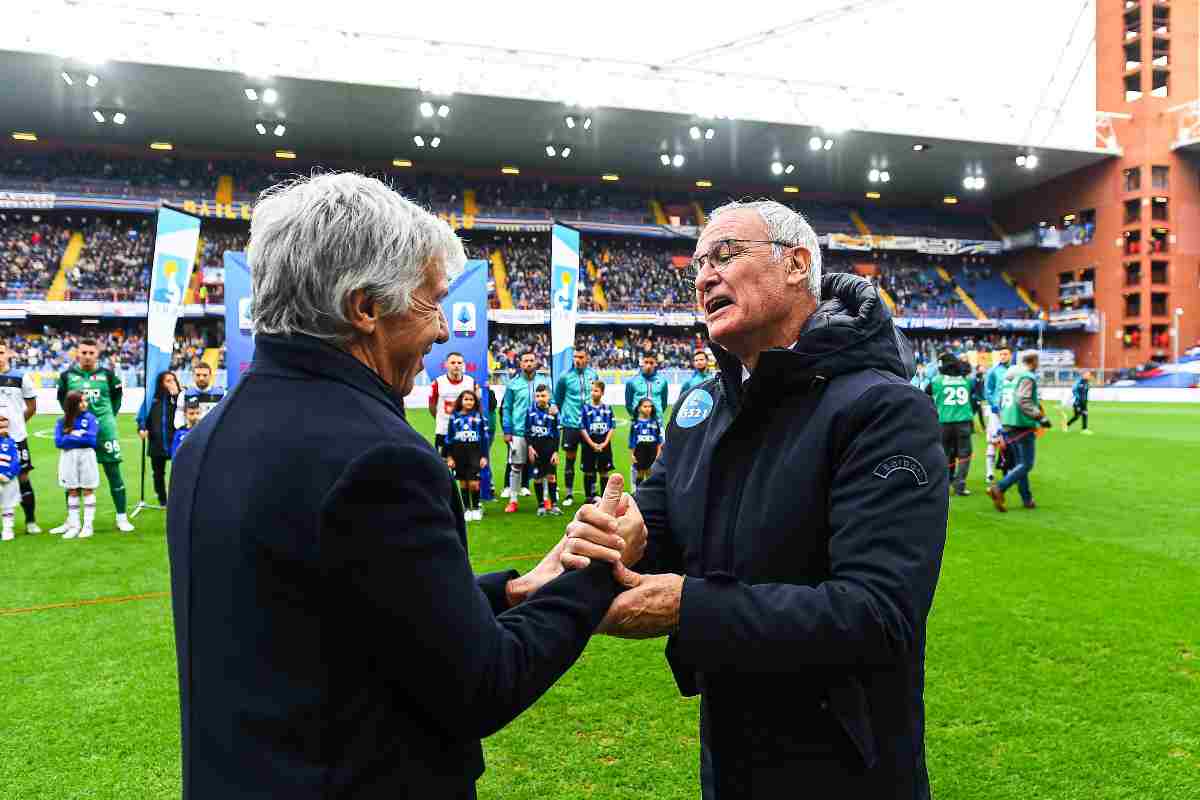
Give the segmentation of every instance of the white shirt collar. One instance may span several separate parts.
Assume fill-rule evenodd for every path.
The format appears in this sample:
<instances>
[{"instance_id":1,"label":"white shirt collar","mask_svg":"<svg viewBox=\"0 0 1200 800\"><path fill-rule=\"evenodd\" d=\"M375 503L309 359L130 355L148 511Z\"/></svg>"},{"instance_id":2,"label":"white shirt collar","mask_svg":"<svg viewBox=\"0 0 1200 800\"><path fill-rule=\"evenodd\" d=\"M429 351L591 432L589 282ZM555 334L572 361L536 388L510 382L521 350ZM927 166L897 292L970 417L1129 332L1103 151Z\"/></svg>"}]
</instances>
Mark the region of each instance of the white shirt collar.
<instances>
[{"instance_id":1,"label":"white shirt collar","mask_svg":"<svg viewBox=\"0 0 1200 800\"><path fill-rule=\"evenodd\" d=\"M751 372L743 363L742 368L741 383L743 384L751 378ZM798 342L798 338L792 345L787 348L789 350L794 348Z\"/></svg>"}]
</instances>

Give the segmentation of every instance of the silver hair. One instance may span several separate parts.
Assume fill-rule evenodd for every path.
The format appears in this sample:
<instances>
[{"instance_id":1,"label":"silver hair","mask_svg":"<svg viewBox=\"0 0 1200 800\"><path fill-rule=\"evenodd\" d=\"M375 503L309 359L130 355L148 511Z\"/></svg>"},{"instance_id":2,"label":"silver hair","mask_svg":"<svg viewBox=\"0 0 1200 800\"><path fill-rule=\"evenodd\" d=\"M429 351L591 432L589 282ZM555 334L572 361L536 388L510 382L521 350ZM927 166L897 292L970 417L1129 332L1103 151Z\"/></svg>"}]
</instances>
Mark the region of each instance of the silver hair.
<instances>
[{"instance_id":1,"label":"silver hair","mask_svg":"<svg viewBox=\"0 0 1200 800\"><path fill-rule=\"evenodd\" d=\"M725 213L746 209L755 210L765 223L769 239L804 248L810 254L810 266L808 290L819 303L821 298L822 260L817 234L801 214L776 201L759 200L746 202L732 201L713 210L710 214L710 221ZM782 257L783 249L776 244L772 249L776 258Z\"/></svg>"},{"instance_id":2,"label":"silver hair","mask_svg":"<svg viewBox=\"0 0 1200 800\"><path fill-rule=\"evenodd\" d=\"M431 268L443 268L453 277L466 263L462 244L447 223L405 198L379 180L347 171L303 177L273 186L262 193L254 207L248 251L253 293L252 317L255 334L305 334L342 345L355 333L348 312L352 292L361 291L378 304L380 315L402 314L409 310L413 291L424 283Z\"/></svg>"}]
</instances>

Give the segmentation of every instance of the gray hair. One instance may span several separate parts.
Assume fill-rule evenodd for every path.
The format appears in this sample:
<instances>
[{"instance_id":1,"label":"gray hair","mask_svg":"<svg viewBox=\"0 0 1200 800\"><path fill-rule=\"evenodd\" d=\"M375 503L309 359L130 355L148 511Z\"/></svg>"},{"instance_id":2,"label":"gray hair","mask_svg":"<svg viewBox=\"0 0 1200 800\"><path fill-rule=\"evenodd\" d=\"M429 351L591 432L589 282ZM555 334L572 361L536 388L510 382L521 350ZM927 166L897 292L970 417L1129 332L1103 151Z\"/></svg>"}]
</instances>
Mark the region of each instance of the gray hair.
<instances>
[{"instance_id":1,"label":"gray hair","mask_svg":"<svg viewBox=\"0 0 1200 800\"><path fill-rule=\"evenodd\" d=\"M412 294L428 277L428 269L438 265L454 276L466 263L462 244L447 223L408 200L377 179L350 172L303 177L273 186L262 193L254 208L248 252L253 292L253 332L264 334L305 334L341 345L355 332L348 314L350 295L360 290L378 305L381 316L408 312Z\"/></svg>"},{"instance_id":2,"label":"gray hair","mask_svg":"<svg viewBox=\"0 0 1200 800\"><path fill-rule=\"evenodd\" d=\"M714 209L710 214L710 221L722 214L738 210L749 209L756 211L765 223L769 239L804 248L810 254L810 269L808 287L810 293L819 303L821 298L822 258L817 234L801 214L776 201L761 200L746 202L733 201ZM775 244L773 251L776 258L782 257L783 249Z\"/></svg>"}]
</instances>

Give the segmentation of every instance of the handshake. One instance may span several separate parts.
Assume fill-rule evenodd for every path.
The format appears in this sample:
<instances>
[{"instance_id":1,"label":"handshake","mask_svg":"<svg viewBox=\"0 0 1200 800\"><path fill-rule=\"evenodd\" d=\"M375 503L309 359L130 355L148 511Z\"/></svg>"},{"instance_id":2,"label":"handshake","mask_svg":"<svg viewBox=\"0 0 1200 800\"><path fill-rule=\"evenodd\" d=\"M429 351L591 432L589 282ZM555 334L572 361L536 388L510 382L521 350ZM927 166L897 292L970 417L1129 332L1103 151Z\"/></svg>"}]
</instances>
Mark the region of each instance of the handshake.
<instances>
[{"instance_id":1,"label":"handshake","mask_svg":"<svg viewBox=\"0 0 1200 800\"><path fill-rule=\"evenodd\" d=\"M634 499L623 491L623 477L615 473L609 479L599 505L583 505L566 529L566 534L532 571L508 583L509 605L515 605L530 596L546 583L567 571L587 567L593 560L611 564L615 580L625 589L614 600L597 632L625 638L651 638L671 634L678 628L683 576L674 574L644 575L633 571L645 552L648 534L642 515Z\"/></svg>"}]
</instances>

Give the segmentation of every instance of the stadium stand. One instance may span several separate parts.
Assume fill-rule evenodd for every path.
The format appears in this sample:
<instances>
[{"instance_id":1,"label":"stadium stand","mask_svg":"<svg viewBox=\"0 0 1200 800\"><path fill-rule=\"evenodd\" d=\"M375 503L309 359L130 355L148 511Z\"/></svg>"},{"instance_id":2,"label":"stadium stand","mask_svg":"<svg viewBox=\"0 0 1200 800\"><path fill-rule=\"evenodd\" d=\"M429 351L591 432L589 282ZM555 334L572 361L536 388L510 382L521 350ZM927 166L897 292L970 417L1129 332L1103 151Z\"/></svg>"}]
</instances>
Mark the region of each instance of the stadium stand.
<instances>
[{"instance_id":1,"label":"stadium stand","mask_svg":"<svg viewBox=\"0 0 1200 800\"><path fill-rule=\"evenodd\" d=\"M44 220L40 216L8 213L0 215L0 296L9 299L40 297L44 296L56 274L70 235L70 230Z\"/></svg>"},{"instance_id":2,"label":"stadium stand","mask_svg":"<svg viewBox=\"0 0 1200 800\"><path fill-rule=\"evenodd\" d=\"M132 300L145 297L149 287L149 267L153 246L150 218L143 216L135 218L96 219L83 222L84 249L68 275L67 300Z\"/></svg>"}]
</instances>

